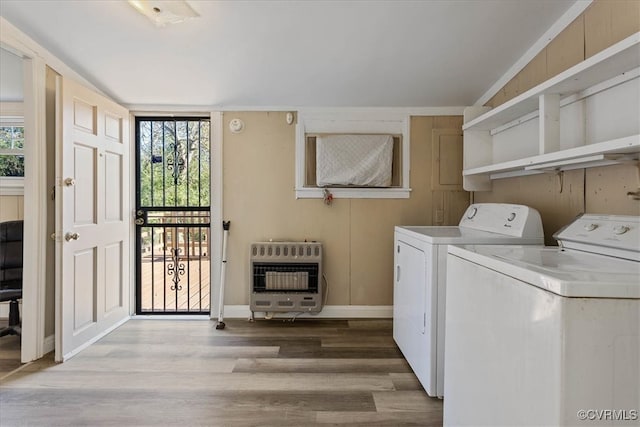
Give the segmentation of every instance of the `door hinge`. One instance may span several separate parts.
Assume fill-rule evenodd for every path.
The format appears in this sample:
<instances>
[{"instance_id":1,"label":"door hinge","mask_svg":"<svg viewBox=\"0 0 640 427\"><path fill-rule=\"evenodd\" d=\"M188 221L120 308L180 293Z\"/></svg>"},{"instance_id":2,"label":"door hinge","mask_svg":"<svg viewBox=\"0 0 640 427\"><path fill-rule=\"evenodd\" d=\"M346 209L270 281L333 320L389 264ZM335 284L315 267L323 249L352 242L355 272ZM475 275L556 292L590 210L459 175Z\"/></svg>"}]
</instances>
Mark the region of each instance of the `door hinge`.
<instances>
[{"instance_id":1,"label":"door hinge","mask_svg":"<svg viewBox=\"0 0 640 427\"><path fill-rule=\"evenodd\" d=\"M50 197L52 201L55 201L56 191L56 186L54 185L51 190Z\"/></svg>"}]
</instances>

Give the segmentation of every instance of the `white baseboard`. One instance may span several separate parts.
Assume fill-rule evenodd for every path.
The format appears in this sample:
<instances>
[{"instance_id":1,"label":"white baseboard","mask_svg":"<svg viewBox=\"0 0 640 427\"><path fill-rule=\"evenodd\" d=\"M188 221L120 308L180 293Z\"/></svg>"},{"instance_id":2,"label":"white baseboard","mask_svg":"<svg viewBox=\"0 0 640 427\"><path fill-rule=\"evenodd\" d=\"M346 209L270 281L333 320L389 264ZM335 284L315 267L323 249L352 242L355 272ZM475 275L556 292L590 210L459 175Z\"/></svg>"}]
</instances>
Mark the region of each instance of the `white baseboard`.
<instances>
[{"instance_id":1,"label":"white baseboard","mask_svg":"<svg viewBox=\"0 0 640 427\"><path fill-rule=\"evenodd\" d=\"M289 318L295 315L298 318L338 318L342 319L359 318L393 318L393 306L375 306L353 305L328 305L323 308L321 312L313 314L311 313L299 313L295 312L273 313L273 318ZM225 305L224 310L224 318L249 318L251 312L248 305ZM255 318L264 318L266 313L264 312L254 312ZM212 313L212 318L217 318L217 313Z\"/></svg>"}]
</instances>

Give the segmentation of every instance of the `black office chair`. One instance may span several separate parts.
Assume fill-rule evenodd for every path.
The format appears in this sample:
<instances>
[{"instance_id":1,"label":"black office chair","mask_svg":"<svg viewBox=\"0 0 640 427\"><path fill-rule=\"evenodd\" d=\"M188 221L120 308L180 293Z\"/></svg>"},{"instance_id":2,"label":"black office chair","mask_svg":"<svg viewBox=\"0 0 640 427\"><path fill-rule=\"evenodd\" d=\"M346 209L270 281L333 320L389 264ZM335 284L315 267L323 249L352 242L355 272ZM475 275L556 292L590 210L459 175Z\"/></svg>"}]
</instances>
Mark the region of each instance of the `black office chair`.
<instances>
[{"instance_id":1,"label":"black office chair","mask_svg":"<svg viewBox=\"0 0 640 427\"><path fill-rule=\"evenodd\" d=\"M0 329L0 337L7 335L21 335L19 307L18 300L22 298L23 254L23 220L0 223L0 302L10 301L9 321L7 327Z\"/></svg>"}]
</instances>

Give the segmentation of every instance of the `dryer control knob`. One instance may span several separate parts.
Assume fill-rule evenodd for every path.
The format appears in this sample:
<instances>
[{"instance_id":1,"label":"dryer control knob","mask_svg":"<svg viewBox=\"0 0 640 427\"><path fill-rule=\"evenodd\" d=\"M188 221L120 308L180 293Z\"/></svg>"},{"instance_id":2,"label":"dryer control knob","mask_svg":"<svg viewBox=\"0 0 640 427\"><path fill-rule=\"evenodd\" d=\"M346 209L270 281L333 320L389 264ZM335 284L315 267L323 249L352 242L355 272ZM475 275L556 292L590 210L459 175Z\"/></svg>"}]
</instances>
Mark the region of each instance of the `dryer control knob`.
<instances>
[{"instance_id":1,"label":"dryer control knob","mask_svg":"<svg viewBox=\"0 0 640 427\"><path fill-rule=\"evenodd\" d=\"M472 207L474 208L470 209L467 215L468 220L469 219L472 219L476 214L478 210L477 207Z\"/></svg>"},{"instance_id":2,"label":"dryer control knob","mask_svg":"<svg viewBox=\"0 0 640 427\"><path fill-rule=\"evenodd\" d=\"M590 232L591 231L595 230L597 227L598 229L598 225L593 223L590 223L584 226L584 228L585 230Z\"/></svg>"},{"instance_id":3,"label":"dryer control knob","mask_svg":"<svg viewBox=\"0 0 640 427\"><path fill-rule=\"evenodd\" d=\"M516 218L516 214L515 212L511 212L513 213L510 213L507 219L510 223L512 221Z\"/></svg>"}]
</instances>

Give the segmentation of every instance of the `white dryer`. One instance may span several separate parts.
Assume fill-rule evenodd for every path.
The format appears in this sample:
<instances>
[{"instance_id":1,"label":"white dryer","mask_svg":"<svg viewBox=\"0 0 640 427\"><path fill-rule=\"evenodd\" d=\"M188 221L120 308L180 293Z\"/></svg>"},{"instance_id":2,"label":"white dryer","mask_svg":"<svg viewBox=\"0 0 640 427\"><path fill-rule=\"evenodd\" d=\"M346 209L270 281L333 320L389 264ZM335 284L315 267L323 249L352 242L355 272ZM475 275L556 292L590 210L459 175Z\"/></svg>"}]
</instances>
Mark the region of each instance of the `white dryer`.
<instances>
[{"instance_id":1,"label":"white dryer","mask_svg":"<svg viewBox=\"0 0 640 427\"><path fill-rule=\"evenodd\" d=\"M554 236L560 247L510 246L479 246L449 247L446 327L444 424L453 426L504 425L515 426L638 425L640 405L640 216L583 215Z\"/></svg>"},{"instance_id":2,"label":"white dryer","mask_svg":"<svg viewBox=\"0 0 640 427\"><path fill-rule=\"evenodd\" d=\"M393 337L408 362L427 393L434 397L442 397L444 392L444 356L446 277L446 266L447 246L451 244L494 244L543 245L543 230L539 212L526 206L509 204L473 204L467 209L458 226L395 226L394 263L395 267L394 278Z\"/></svg>"}]
</instances>

